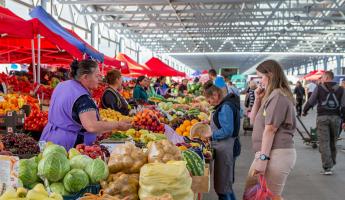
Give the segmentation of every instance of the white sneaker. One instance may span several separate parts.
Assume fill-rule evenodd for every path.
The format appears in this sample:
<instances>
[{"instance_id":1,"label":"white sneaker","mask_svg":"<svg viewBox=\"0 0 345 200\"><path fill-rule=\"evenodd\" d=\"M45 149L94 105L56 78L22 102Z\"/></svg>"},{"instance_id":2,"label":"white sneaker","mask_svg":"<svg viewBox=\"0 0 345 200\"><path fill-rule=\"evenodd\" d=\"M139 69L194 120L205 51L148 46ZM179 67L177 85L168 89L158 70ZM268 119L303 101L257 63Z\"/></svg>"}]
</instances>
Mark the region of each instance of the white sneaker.
<instances>
[{"instance_id":1,"label":"white sneaker","mask_svg":"<svg viewBox=\"0 0 345 200\"><path fill-rule=\"evenodd\" d=\"M328 170L321 171L320 174L323 175L333 175L333 171L332 173L331 169L326 169Z\"/></svg>"}]
</instances>

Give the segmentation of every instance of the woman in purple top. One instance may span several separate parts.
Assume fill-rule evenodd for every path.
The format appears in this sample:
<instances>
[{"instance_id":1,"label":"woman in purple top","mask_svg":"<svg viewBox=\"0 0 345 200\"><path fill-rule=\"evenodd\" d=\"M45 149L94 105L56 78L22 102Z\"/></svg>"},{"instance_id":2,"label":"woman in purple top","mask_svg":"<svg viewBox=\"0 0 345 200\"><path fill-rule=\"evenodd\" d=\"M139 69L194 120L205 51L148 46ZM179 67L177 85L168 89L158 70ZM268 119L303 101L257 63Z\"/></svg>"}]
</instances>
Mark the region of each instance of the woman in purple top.
<instances>
[{"instance_id":1,"label":"woman in purple top","mask_svg":"<svg viewBox=\"0 0 345 200\"><path fill-rule=\"evenodd\" d=\"M53 93L51 98L48 117L48 123L44 129L40 141L50 141L56 144L63 146L68 150L79 144L83 143L90 146L96 139L96 134L107 132L115 129L120 130L126 130L130 128L130 123L125 121L117 122L108 122L100 121L98 109L91 96L90 91L97 88L101 77L98 65L94 60L83 60L79 62L74 60L71 66L71 74L72 80L65 81L58 84Z\"/></svg>"}]
</instances>

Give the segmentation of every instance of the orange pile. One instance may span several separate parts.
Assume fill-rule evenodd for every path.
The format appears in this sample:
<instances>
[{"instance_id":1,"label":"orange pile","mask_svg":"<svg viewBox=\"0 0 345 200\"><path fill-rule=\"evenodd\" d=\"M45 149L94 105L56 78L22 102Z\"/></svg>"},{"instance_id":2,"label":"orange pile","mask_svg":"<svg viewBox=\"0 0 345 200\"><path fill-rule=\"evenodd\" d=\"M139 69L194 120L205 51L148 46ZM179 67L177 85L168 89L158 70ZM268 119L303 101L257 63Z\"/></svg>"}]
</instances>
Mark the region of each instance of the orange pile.
<instances>
[{"instance_id":1,"label":"orange pile","mask_svg":"<svg viewBox=\"0 0 345 200\"><path fill-rule=\"evenodd\" d=\"M176 130L177 133L182 136L189 136L190 134L190 130L193 125L199 122L198 120L194 119L193 120L189 121L191 120L185 120Z\"/></svg>"}]
</instances>

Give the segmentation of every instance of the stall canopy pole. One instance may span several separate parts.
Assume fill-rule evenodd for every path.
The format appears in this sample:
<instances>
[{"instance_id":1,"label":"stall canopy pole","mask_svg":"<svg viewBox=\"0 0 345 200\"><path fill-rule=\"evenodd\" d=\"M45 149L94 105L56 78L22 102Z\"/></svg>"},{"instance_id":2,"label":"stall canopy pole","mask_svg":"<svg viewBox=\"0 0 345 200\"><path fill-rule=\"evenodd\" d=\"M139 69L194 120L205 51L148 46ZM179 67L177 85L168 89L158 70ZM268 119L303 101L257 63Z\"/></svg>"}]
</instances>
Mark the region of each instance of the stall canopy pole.
<instances>
[{"instance_id":1,"label":"stall canopy pole","mask_svg":"<svg viewBox=\"0 0 345 200\"><path fill-rule=\"evenodd\" d=\"M35 50L34 43L34 39L31 40L32 54L32 60L33 76L33 80L35 84L37 79L36 78L37 73L36 75L36 71L35 56Z\"/></svg>"},{"instance_id":2,"label":"stall canopy pole","mask_svg":"<svg viewBox=\"0 0 345 200\"><path fill-rule=\"evenodd\" d=\"M40 83L40 77L41 79L40 75L41 59L41 54L40 56L41 50L41 38L40 34L37 35L38 43L38 49L37 53L38 51L37 59L38 57L37 74L37 81L39 85Z\"/></svg>"}]
</instances>

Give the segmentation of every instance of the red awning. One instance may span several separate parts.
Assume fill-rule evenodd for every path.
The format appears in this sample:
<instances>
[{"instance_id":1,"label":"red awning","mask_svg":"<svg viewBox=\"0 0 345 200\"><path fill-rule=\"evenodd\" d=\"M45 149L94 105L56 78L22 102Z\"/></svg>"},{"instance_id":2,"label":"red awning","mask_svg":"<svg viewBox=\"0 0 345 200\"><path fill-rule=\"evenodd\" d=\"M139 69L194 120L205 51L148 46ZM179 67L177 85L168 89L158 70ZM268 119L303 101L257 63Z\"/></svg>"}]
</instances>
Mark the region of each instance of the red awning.
<instances>
[{"instance_id":1,"label":"red awning","mask_svg":"<svg viewBox=\"0 0 345 200\"><path fill-rule=\"evenodd\" d=\"M35 55L37 61L37 39L36 35L41 34L41 64L69 64L74 58L81 59L83 54L75 47L58 35L53 32L36 19L26 21L15 14L6 8L0 7L0 57L0 63L18 63L23 64L32 62L32 49L31 42L34 41L36 50Z\"/></svg>"},{"instance_id":2,"label":"red awning","mask_svg":"<svg viewBox=\"0 0 345 200\"><path fill-rule=\"evenodd\" d=\"M186 75L185 73L178 71L172 68L163 62L159 59L154 57L153 56L150 60L145 63L151 70L150 76L176 76L185 77Z\"/></svg>"},{"instance_id":3,"label":"red awning","mask_svg":"<svg viewBox=\"0 0 345 200\"><path fill-rule=\"evenodd\" d=\"M302 78L305 80L317 80L321 78L321 76L326 72L323 70L315 70L309 73Z\"/></svg>"},{"instance_id":4,"label":"red awning","mask_svg":"<svg viewBox=\"0 0 345 200\"><path fill-rule=\"evenodd\" d=\"M121 63L120 61L105 55L104 56L104 64L110 66L112 68L121 69ZM66 29L68 31L75 37L86 45L90 48L95 51L98 51L95 49L85 41L77 34L72 30ZM110 69L109 67L108 69Z\"/></svg>"},{"instance_id":5,"label":"red awning","mask_svg":"<svg viewBox=\"0 0 345 200\"><path fill-rule=\"evenodd\" d=\"M5 8L0 6L0 37L4 37L6 36L10 37L29 38L33 38L34 34L33 29L33 24L24 20L16 15L11 11Z\"/></svg>"},{"instance_id":6,"label":"red awning","mask_svg":"<svg viewBox=\"0 0 345 200\"><path fill-rule=\"evenodd\" d=\"M120 61L125 63L126 67L128 67L129 74L123 71L122 72L126 77L126 73L128 75L132 74L139 75L148 75L152 72L151 71L147 66L141 65L135 61L125 54L121 53L119 53L116 57L116 59Z\"/></svg>"}]
</instances>

